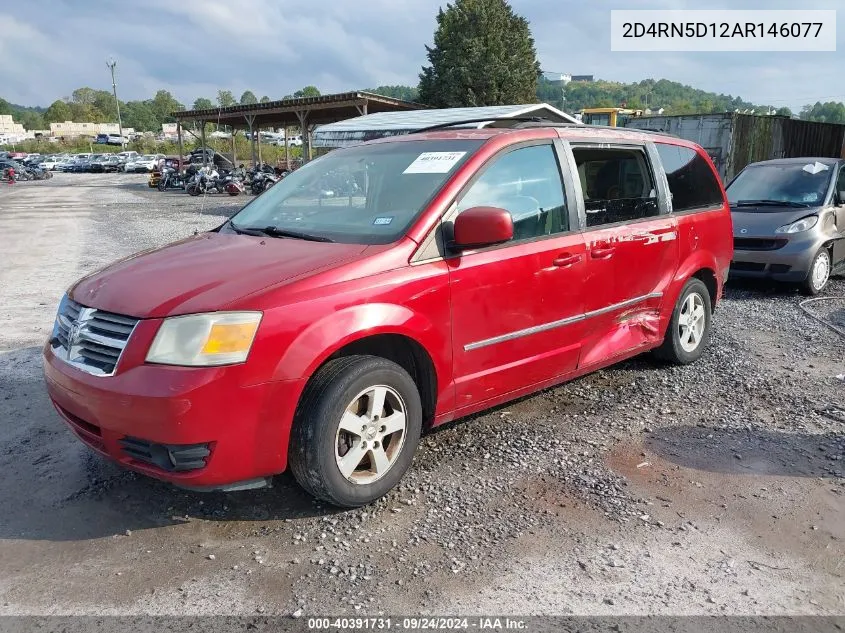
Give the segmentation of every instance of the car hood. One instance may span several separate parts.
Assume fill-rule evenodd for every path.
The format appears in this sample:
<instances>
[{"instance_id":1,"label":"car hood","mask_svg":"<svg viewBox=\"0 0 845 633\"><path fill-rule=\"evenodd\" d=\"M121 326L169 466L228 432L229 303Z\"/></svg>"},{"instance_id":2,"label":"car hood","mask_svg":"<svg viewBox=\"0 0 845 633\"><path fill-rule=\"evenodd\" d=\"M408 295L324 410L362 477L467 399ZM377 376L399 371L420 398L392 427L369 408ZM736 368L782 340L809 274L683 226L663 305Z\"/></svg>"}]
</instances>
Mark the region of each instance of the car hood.
<instances>
[{"instance_id":1,"label":"car hood","mask_svg":"<svg viewBox=\"0 0 845 633\"><path fill-rule=\"evenodd\" d=\"M765 236L774 235L777 228L790 224L800 219L819 212L821 208L805 208L762 206L758 207L732 207L731 212L733 223L734 235L738 237Z\"/></svg>"},{"instance_id":2,"label":"car hood","mask_svg":"<svg viewBox=\"0 0 845 633\"><path fill-rule=\"evenodd\" d=\"M78 281L69 292L71 298L83 305L139 318L153 318L220 310L238 299L284 282L288 282L355 258L365 250L367 246L213 233L205 233L158 249L142 252L119 261Z\"/></svg>"}]
</instances>

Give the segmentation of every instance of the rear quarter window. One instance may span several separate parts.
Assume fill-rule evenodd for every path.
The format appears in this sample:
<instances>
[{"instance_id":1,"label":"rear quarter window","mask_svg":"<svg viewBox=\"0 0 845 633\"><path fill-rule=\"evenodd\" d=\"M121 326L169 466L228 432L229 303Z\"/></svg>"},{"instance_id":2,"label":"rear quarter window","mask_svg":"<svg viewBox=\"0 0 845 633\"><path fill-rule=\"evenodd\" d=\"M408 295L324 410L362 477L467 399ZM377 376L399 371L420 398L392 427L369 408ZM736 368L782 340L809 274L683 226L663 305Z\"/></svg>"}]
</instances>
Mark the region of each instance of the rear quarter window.
<instances>
[{"instance_id":1,"label":"rear quarter window","mask_svg":"<svg viewBox=\"0 0 845 633\"><path fill-rule=\"evenodd\" d=\"M710 166L702 155L690 148L674 145L657 143L656 147L666 174L672 199L673 212L680 212L717 207L724 204L720 186Z\"/></svg>"}]
</instances>

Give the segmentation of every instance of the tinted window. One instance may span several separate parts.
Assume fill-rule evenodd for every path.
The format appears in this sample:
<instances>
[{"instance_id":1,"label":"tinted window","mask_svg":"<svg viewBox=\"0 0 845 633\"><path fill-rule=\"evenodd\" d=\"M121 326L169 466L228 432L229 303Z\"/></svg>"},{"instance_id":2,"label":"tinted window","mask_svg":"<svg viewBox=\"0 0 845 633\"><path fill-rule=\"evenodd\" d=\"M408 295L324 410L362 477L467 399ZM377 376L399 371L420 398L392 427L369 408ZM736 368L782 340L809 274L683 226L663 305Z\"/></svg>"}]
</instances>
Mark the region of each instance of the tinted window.
<instances>
[{"instance_id":1,"label":"tinted window","mask_svg":"<svg viewBox=\"0 0 845 633\"><path fill-rule=\"evenodd\" d=\"M845 165L840 167L839 176L837 186L837 191L840 196L839 204L845 204L845 199L842 198L842 194L845 193Z\"/></svg>"},{"instance_id":2,"label":"tinted window","mask_svg":"<svg viewBox=\"0 0 845 633\"><path fill-rule=\"evenodd\" d=\"M587 228L625 221L631 221L658 215L659 209L657 197L644 151L637 149L576 148L573 151L584 196L587 224Z\"/></svg>"},{"instance_id":3,"label":"tinted window","mask_svg":"<svg viewBox=\"0 0 845 633\"><path fill-rule=\"evenodd\" d=\"M811 160L806 163L802 161L785 163L771 162L748 166L730 184L727 190L727 195L731 205L754 207L762 203L780 203L790 206L817 206L823 204L832 178L833 170L831 166Z\"/></svg>"},{"instance_id":4,"label":"tinted window","mask_svg":"<svg viewBox=\"0 0 845 633\"><path fill-rule=\"evenodd\" d=\"M403 141L359 145L351 148L335 150L300 167L246 206L232 220L236 227L261 229L268 227L305 233L345 243L372 244L386 244L397 240L410 227L433 197L456 171L481 146L482 140L457 140Z\"/></svg>"},{"instance_id":5,"label":"tinted window","mask_svg":"<svg viewBox=\"0 0 845 633\"><path fill-rule=\"evenodd\" d=\"M569 226L560 171L552 145L539 145L514 150L500 157L483 173L462 197L458 204L458 211L477 206L490 206L504 209L511 213L514 226L514 240L527 239L569 230Z\"/></svg>"},{"instance_id":6,"label":"tinted window","mask_svg":"<svg viewBox=\"0 0 845 633\"><path fill-rule=\"evenodd\" d=\"M712 170L705 159L693 149L674 145L657 143L656 147L666 174L672 199L673 211L678 212L694 209L721 206L723 202L719 184Z\"/></svg>"}]
</instances>

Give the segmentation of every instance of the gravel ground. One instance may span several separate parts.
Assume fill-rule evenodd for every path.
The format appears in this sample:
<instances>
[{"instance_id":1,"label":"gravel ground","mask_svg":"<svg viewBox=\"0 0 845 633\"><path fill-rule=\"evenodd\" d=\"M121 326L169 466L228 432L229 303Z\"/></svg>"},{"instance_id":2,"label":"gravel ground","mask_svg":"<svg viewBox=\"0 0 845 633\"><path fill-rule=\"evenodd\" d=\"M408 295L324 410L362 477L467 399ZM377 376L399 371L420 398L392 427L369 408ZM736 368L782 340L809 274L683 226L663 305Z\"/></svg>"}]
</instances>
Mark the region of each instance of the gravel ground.
<instances>
[{"instance_id":1,"label":"gravel ground","mask_svg":"<svg viewBox=\"0 0 845 633\"><path fill-rule=\"evenodd\" d=\"M0 614L375 614L380 613L665 614L845 614L845 477L845 340L804 313L791 289L768 285L730 287L716 314L714 338L705 356L691 367L669 368L643 357L439 429L424 437L413 466L398 489L370 507L342 512L313 502L284 474L271 489L226 495L189 493L124 471L92 454L65 429L51 408L41 381L40 346L50 330L59 296L76 278L122 256L218 225L244 201L223 196L200 199L149 190L141 176L59 174L51 181L19 184L0 191L0 467L0 569ZM814 315L845 325L845 298L812 304ZM845 296L845 280L835 279L825 296Z\"/></svg>"}]
</instances>

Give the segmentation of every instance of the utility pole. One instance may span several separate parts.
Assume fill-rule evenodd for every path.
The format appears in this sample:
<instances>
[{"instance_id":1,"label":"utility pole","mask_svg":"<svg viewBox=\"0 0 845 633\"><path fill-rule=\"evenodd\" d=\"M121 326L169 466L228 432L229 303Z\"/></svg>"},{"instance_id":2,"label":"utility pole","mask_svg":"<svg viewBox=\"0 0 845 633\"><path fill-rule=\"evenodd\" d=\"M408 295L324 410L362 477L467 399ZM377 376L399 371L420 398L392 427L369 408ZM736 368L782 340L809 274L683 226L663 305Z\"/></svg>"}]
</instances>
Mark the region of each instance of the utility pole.
<instances>
[{"instance_id":1,"label":"utility pole","mask_svg":"<svg viewBox=\"0 0 845 633\"><path fill-rule=\"evenodd\" d=\"M107 67L110 69L111 73L113 89L117 112L119 129L119 135L121 139L121 148L125 150L125 141L123 135L121 117L120 113L119 102L116 91L115 72L116 60L110 57L107 61Z\"/></svg>"}]
</instances>

